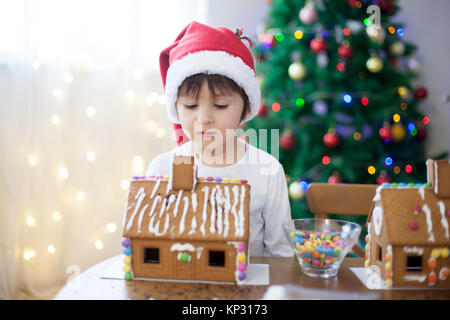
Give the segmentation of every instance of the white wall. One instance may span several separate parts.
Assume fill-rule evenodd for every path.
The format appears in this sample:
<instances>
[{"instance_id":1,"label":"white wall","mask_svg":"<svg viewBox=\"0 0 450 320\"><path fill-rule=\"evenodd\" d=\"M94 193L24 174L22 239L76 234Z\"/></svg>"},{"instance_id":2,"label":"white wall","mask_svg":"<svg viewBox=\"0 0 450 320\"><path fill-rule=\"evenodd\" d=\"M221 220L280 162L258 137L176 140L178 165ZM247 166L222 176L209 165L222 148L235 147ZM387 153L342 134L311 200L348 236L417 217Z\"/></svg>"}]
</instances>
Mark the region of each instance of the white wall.
<instances>
[{"instance_id":1,"label":"white wall","mask_svg":"<svg viewBox=\"0 0 450 320\"><path fill-rule=\"evenodd\" d=\"M427 155L431 156L444 150L450 150L450 101L444 102L444 96L450 95L450 62L448 56L450 52L450 22L448 15L450 12L450 1L446 0L432 0L428 1L418 0L400 0L399 4L403 10L398 14L398 21L402 21L405 26L405 33L404 37L418 46L417 54L421 62L420 80L427 87L429 95L426 100L421 104L421 110L431 118L428 132L427 149Z\"/></svg>"},{"instance_id":2,"label":"white wall","mask_svg":"<svg viewBox=\"0 0 450 320\"><path fill-rule=\"evenodd\" d=\"M429 126L426 152L428 157L445 150L450 150L450 102L444 102L443 97L450 94L450 61L448 57L450 50L450 36L450 20L448 16L450 9L450 0L400 0L399 4L402 9L395 19L405 25L405 39L412 42L418 46L416 53L419 61L421 62L420 79L427 89L429 94L427 98L421 105L421 110L430 117L431 121ZM254 39L254 36L263 25L270 6L266 0L208 0L208 5L206 15L206 23L215 26L225 26L232 29L240 27L244 27L244 33Z\"/></svg>"}]
</instances>

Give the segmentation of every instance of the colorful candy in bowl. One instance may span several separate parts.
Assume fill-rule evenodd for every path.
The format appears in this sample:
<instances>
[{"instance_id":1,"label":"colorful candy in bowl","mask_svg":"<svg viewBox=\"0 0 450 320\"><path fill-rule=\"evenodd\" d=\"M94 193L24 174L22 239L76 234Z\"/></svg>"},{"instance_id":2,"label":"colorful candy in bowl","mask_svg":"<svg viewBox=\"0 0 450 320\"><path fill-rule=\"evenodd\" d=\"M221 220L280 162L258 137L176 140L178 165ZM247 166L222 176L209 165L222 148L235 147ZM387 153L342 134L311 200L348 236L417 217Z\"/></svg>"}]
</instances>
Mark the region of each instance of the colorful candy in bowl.
<instances>
[{"instance_id":1,"label":"colorful candy in bowl","mask_svg":"<svg viewBox=\"0 0 450 320\"><path fill-rule=\"evenodd\" d=\"M339 220L315 218L309 219L294 219L291 224L284 224L282 225L290 245L294 251L303 273L312 277L327 278L336 276L340 266L346 255L357 241L361 231L361 226L355 223Z\"/></svg>"}]
</instances>

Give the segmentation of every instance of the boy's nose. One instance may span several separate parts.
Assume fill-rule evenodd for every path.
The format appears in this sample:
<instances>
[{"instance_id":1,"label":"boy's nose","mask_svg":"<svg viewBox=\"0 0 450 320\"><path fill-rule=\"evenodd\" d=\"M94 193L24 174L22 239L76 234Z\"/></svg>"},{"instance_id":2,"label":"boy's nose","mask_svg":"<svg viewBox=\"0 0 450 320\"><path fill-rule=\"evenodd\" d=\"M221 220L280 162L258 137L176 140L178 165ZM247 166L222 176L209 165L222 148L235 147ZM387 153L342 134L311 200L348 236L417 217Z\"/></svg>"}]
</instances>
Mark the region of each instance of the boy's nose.
<instances>
[{"instance_id":1,"label":"boy's nose","mask_svg":"<svg viewBox=\"0 0 450 320\"><path fill-rule=\"evenodd\" d=\"M212 113L209 107L200 107L197 116L197 122L204 124L207 124L212 122L213 120Z\"/></svg>"}]
</instances>

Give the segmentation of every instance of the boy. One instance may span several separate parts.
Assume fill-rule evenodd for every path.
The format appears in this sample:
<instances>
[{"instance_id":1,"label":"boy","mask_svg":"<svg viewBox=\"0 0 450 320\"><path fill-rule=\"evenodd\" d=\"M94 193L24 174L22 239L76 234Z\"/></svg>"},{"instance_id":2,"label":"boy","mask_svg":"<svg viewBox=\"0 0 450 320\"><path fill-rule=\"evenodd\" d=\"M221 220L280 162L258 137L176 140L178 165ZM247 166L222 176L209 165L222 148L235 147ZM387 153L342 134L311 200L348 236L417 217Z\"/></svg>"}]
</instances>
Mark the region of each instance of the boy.
<instances>
[{"instance_id":1,"label":"boy","mask_svg":"<svg viewBox=\"0 0 450 320\"><path fill-rule=\"evenodd\" d=\"M247 180L251 187L250 204L250 231L249 252L250 256L292 256L293 254L283 232L282 223L290 221L291 215L285 175L281 164L272 156L237 138L236 131L239 126L253 118L259 111L260 98L259 83L255 73L252 55L239 36L224 27L215 28L192 21L180 34L172 45L161 52L160 59L161 74L168 101L168 114L176 130L179 147L154 158L149 165L146 175L169 175L169 165L172 154L189 155L196 155L199 160L198 167L198 176L238 178ZM182 144L180 138L189 141Z\"/></svg>"}]
</instances>

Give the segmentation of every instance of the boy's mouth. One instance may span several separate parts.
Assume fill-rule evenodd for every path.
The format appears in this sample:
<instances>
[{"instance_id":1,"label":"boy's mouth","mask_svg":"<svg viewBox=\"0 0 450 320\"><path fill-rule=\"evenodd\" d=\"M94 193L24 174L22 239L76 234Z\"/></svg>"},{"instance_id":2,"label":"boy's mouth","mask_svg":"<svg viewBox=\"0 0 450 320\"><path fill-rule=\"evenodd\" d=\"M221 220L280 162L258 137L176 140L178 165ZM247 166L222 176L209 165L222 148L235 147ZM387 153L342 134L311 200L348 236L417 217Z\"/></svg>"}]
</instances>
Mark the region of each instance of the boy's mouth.
<instances>
[{"instance_id":1,"label":"boy's mouth","mask_svg":"<svg viewBox=\"0 0 450 320\"><path fill-rule=\"evenodd\" d=\"M214 131L208 130L204 130L198 133L201 134L202 137L210 137L214 136Z\"/></svg>"}]
</instances>

